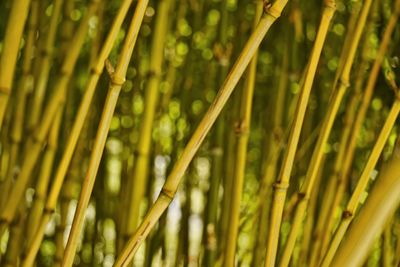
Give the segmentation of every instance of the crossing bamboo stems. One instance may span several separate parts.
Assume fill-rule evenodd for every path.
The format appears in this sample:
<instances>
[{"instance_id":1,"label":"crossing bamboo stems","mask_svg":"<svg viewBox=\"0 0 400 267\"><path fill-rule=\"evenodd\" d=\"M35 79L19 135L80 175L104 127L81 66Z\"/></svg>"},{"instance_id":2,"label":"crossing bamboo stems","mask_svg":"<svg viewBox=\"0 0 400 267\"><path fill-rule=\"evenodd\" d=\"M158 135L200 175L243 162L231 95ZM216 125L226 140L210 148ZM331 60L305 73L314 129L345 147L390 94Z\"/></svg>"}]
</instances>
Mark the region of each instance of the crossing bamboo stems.
<instances>
[{"instance_id":1,"label":"crossing bamboo stems","mask_svg":"<svg viewBox=\"0 0 400 267\"><path fill-rule=\"evenodd\" d=\"M325 3L327 7L324 11L313 48L304 82L297 105L287 147L279 175L277 181L274 185L274 190L271 214L269 228L265 266L274 266L275 264L281 223L284 205L286 197L287 189L289 185L290 176L302 126L306 109L316 70L319 59L326 36L331 18L335 9L335 1L326 1Z\"/></svg>"},{"instance_id":2,"label":"crossing bamboo stems","mask_svg":"<svg viewBox=\"0 0 400 267\"><path fill-rule=\"evenodd\" d=\"M250 131L253 98L255 85L255 78L257 70L257 51L256 51L249 65L245 84L243 89L240 106L240 111L236 123L237 126L235 130L237 146L235 153L233 184L233 190L231 191L230 202L230 209L227 242L224 253L224 262L223 266L235 266L235 253L239 228L240 206L241 199L244 181L246 162L247 148ZM255 21L253 26L255 29L263 11L263 2L258 2L257 5L255 15Z\"/></svg>"},{"instance_id":3,"label":"crossing bamboo stems","mask_svg":"<svg viewBox=\"0 0 400 267\"><path fill-rule=\"evenodd\" d=\"M8 197L8 192L10 191L12 184L12 178L14 174L16 164L19 160L19 153L22 136L24 132L23 125L24 127L25 111L26 101L28 93L32 88L33 81L32 70L32 59L35 43L35 32L37 28L39 12L39 4L37 0L33 0L31 4L26 41L26 45L23 53L22 76L17 86L16 101L13 117L13 122L11 128L9 140L11 144L10 147L10 156L7 169L7 173L4 181L2 181L1 187L1 191L4 192L1 197L0 204L0 209L2 209L4 204Z\"/></svg>"},{"instance_id":4,"label":"crossing bamboo stems","mask_svg":"<svg viewBox=\"0 0 400 267\"><path fill-rule=\"evenodd\" d=\"M193 134L188 143L167 179L158 197L141 224L120 254L114 265L115 267L126 266L130 263L136 251L169 205L174 197L178 186L184 173L211 127L220 113L225 104L256 51L265 35L272 24L279 16L287 2L286 0L278 0L266 8L265 12L256 28L243 49L240 55L213 102Z\"/></svg>"},{"instance_id":5,"label":"crossing bamboo stems","mask_svg":"<svg viewBox=\"0 0 400 267\"><path fill-rule=\"evenodd\" d=\"M144 197L148 179L148 170L152 136L153 124L159 96L159 89L162 73L162 67L164 56L164 50L165 42L168 30L168 21L172 0L163 0L159 2L157 10L158 10L154 29L154 36L152 41L150 65L149 70L149 79L145 91L143 116L140 127L138 144L136 150L136 156L133 170L133 174L131 178L133 187L128 189L132 191L128 197L129 203L125 227L125 238L129 238L134 232L138 223L140 215L140 205Z\"/></svg>"},{"instance_id":6,"label":"crossing bamboo stems","mask_svg":"<svg viewBox=\"0 0 400 267\"><path fill-rule=\"evenodd\" d=\"M8 100L12 90L13 80L21 39L28 14L30 2L30 0L16 0L12 2L12 6L8 21L4 39L0 61L0 130L1 130L7 106Z\"/></svg>"},{"instance_id":7,"label":"crossing bamboo stems","mask_svg":"<svg viewBox=\"0 0 400 267\"><path fill-rule=\"evenodd\" d=\"M31 138L27 142L27 153L25 154L21 171L10 194L10 196L0 216L1 220L0 229L1 234L14 217L15 213L31 177L31 173L40 154L45 139L59 107L63 100L66 88L79 54L81 48L85 39L89 20L96 8L97 2L92 2L81 22L76 34L73 39L69 50L61 69L61 76L57 79L54 90L54 94L50 100L49 105L45 108L44 116Z\"/></svg>"},{"instance_id":8,"label":"crossing bamboo stems","mask_svg":"<svg viewBox=\"0 0 400 267\"><path fill-rule=\"evenodd\" d=\"M111 80L104 107L102 113L93 148L91 154L88 168L79 198L70 233L65 250L62 265L64 267L68 267L72 266L77 246L79 236L83 226L85 212L89 202L98 169L111 122L112 118L121 88L125 81L125 77L140 28L148 2L148 0L140 0L137 4L127 35L125 40L114 72L110 73Z\"/></svg>"},{"instance_id":9,"label":"crossing bamboo stems","mask_svg":"<svg viewBox=\"0 0 400 267\"><path fill-rule=\"evenodd\" d=\"M389 113L384 125L372 150L365 167L350 198L346 207L342 214L342 218L334 234L327 251L324 256L321 265L323 267L329 267L338 247L350 224L359 205L359 202L362 194L365 190L370 179L370 176L378 160L391 131L400 111L400 98L397 97Z\"/></svg>"},{"instance_id":10,"label":"crossing bamboo stems","mask_svg":"<svg viewBox=\"0 0 400 267\"><path fill-rule=\"evenodd\" d=\"M347 237L340 246L330 266L335 267L346 267L361 266L364 262L377 237L382 232L385 225L393 214L394 214L400 203L400 181L399 177L400 169L400 143L398 138L392 158L383 169L372 190L364 206L361 210L357 218L351 226L348 232Z\"/></svg>"},{"instance_id":11,"label":"crossing bamboo stems","mask_svg":"<svg viewBox=\"0 0 400 267\"><path fill-rule=\"evenodd\" d=\"M28 121L27 125L28 131L30 131L35 128L41 116L42 107L44 99L47 86L52 63L54 47L55 39L57 31L57 28L61 12L61 8L64 0L54 0L51 18L49 24L49 30L48 30L44 46L42 51L40 51L40 63L41 63L37 81L36 81L34 90L33 95L32 104L30 109Z\"/></svg>"},{"instance_id":12,"label":"crossing bamboo stems","mask_svg":"<svg viewBox=\"0 0 400 267\"><path fill-rule=\"evenodd\" d=\"M327 113L325 116L321 131L315 148L312 156L310 165L307 172L305 180L298 194L299 196L293 223L289 235L287 243L284 250L282 260L280 266L285 267L289 265L290 257L294 248L307 207L308 202L318 171L321 166L321 161L328 138L332 129L333 123L346 90L350 83L350 74L351 70L359 43L368 15L372 1L373 0L367 0L364 4L361 14L357 22L352 41L350 44L340 77L339 83L333 91Z\"/></svg>"},{"instance_id":13,"label":"crossing bamboo stems","mask_svg":"<svg viewBox=\"0 0 400 267\"><path fill-rule=\"evenodd\" d=\"M346 185L349 178L349 174L355 153L356 145L357 138L369 107L381 65L389 45L390 39L400 14L400 1L398 0L394 3L394 10L391 16L385 30L377 53L366 84L364 92L364 95L359 108L357 114L352 130L352 134L349 140L347 147L347 151L346 156L344 160L342 171L342 176L340 179L342 184L339 184L338 188L338 192L335 197L339 200L334 201L339 204L344 191L344 186Z\"/></svg>"},{"instance_id":14,"label":"crossing bamboo stems","mask_svg":"<svg viewBox=\"0 0 400 267\"><path fill-rule=\"evenodd\" d=\"M27 255L23 266L31 266L37 253L44 234L44 230L47 223L56 206L63 182L81 131L90 106L91 101L97 85L99 77L103 70L105 61L111 50L123 21L132 2L132 0L125 0L121 5L101 50L96 63L92 68L91 74L86 85L85 93L79 106L73 126L59 164L58 165L55 174L54 180L49 193L46 203L44 213L37 231L35 235L33 243L27 251Z\"/></svg>"}]
</instances>

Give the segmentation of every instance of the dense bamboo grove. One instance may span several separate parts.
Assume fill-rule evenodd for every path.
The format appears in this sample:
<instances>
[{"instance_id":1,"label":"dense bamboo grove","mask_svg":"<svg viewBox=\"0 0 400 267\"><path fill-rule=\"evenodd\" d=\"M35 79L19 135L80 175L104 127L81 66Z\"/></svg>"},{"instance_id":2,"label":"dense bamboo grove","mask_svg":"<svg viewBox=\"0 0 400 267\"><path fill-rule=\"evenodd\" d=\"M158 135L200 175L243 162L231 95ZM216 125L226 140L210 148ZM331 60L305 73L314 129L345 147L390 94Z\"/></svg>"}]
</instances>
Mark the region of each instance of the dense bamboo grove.
<instances>
[{"instance_id":1,"label":"dense bamboo grove","mask_svg":"<svg viewBox=\"0 0 400 267\"><path fill-rule=\"evenodd\" d=\"M249 1L227 0L2 0L0 9L0 266L14 267L55 266L252 266L308 266L312 267L347 266L400 266L400 58L400 0L261 0Z\"/></svg>"}]
</instances>

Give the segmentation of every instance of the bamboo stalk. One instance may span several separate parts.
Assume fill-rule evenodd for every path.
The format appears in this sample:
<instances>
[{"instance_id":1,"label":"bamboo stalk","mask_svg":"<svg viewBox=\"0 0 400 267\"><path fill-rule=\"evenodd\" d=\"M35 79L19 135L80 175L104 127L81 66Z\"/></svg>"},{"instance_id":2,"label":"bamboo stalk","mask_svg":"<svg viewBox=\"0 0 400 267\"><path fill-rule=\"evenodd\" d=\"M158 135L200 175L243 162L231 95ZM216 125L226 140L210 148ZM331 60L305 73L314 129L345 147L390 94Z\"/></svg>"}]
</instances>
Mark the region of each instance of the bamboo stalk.
<instances>
[{"instance_id":1,"label":"bamboo stalk","mask_svg":"<svg viewBox=\"0 0 400 267\"><path fill-rule=\"evenodd\" d=\"M24 124L26 100L28 93L31 89L33 83L32 68L32 59L35 43L35 32L38 26L39 6L38 0L32 0L29 20L28 23L27 38L23 56L22 73L22 77L18 84L16 98L16 104L14 110L14 116L9 139L11 144L10 151L10 156L7 169L7 173L4 181L1 182L1 191L5 193L1 195L0 205L0 209L4 208L3 206L8 197L8 193L11 189L12 183L12 179L14 175L17 162L19 162L19 151L24 130L23 128Z\"/></svg>"},{"instance_id":2,"label":"bamboo stalk","mask_svg":"<svg viewBox=\"0 0 400 267\"><path fill-rule=\"evenodd\" d=\"M61 12L61 8L64 0L54 0L51 18L49 24L49 30L48 30L44 46L40 53L40 68L38 76L38 80L36 81L34 90L33 95L32 103L29 114L28 122L27 124L28 132L32 131L36 126L41 116L43 103L46 91L47 86L52 63L55 39L57 31L57 28Z\"/></svg>"},{"instance_id":3,"label":"bamboo stalk","mask_svg":"<svg viewBox=\"0 0 400 267\"><path fill-rule=\"evenodd\" d=\"M72 266L73 261L77 247L78 238L83 226L85 211L88 205L103 151L111 121L115 108L121 88L125 81L125 77L140 28L148 2L148 0L140 0L137 5L125 40L114 72L110 74L111 80L105 103L101 117L94 144L91 154L88 168L78 202L72 225L71 230L65 250L62 265L64 267L68 267Z\"/></svg>"},{"instance_id":4,"label":"bamboo stalk","mask_svg":"<svg viewBox=\"0 0 400 267\"><path fill-rule=\"evenodd\" d=\"M121 5L101 50L96 63L92 68L91 74L86 85L85 93L78 109L76 117L63 154L57 167L53 183L46 201L44 213L37 231L35 235L33 243L27 251L27 255L24 264L26 267L31 266L38 251L43 237L45 228L50 218L50 215L54 212L64 179L79 137L81 131L90 106L91 101L97 85L99 77L103 70L105 61L111 50L123 21L132 2L132 0L125 0Z\"/></svg>"},{"instance_id":5,"label":"bamboo stalk","mask_svg":"<svg viewBox=\"0 0 400 267\"><path fill-rule=\"evenodd\" d=\"M364 4L359 19L358 19L354 33L352 34L353 38L350 44L340 77L340 82L333 91L327 113L325 116L321 131L311 159L311 162L306 175L306 178L298 194L298 201L291 229L283 254L280 266L285 267L289 265L289 260L295 245L300 228L302 222L307 208L308 202L318 170L321 166L321 160L324 152L324 148L328 140L333 124L335 118L347 87L350 85L350 73L359 43L368 15L372 1L373 0L367 0Z\"/></svg>"},{"instance_id":6,"label":"bamboo stalk","mask_svg":"<svg viewBox=\"0 0 400 267\"><path fill-rule=\"evenodd\" d=\"M27 144L27 152L24 157L22 169L18 177L10 194L10 196L0 216L1 220L0 229L0 233L2 233L13 218L23 195L31 177L31 173L39 157L45 139L59 107L64 98L64 92L70 78L85 38L88 26L88 22L96 7L97 2L92 2L81 22L78 30L73 40L69 50L68 55L63 63L61 70L61 76L57 79L54 90L54 94L49 104L45 109L44 116L41 122L31 138L28 139Z\"/></svg>"},{"instance_id":7,"label":"bamboo stalk","mask_svg":"<svg viewBox=\"0 0 400 267\"><path fill-rule=\"evenodd\" d=\"M327 251L324 256L321 265L322 267L326 267L330 266L331 262L342 239L346 232L346 231L354 217L354 215L359 205L359 202L362 194L365 190L369 181L371 172L372 172L377 162L391 131L400 111L400 98L397 97L389 113L384 125L372 150L365 167L350 198L346 207L342 214L342 218Z\"/></svg>"},{"instance_id":8,"label":"bamboo stalk","mask_svg":"<svg viewBox=\"0 0 400 267\"><path fill-rule=\"evenodd\" d=\"M224 261L223 266L229 267L235 265L235 252L239 228L240 206L242 192L243 188L245 172L247 148L250 130L252 105L255 85L255 80L257 69L257 49L249 65L245 84L243 89L240 106L240 112L238 116L237 126L235 130L237 146L235 154L233 184L233 189L231 192L230 205L230 209L228 229L227 244L224 253ZM257 3L253 28L255 29L263 11L262 1Z\"/></svg>"},{"instance_id":9,"label":"bamboo stalk","mask_svg":"<svg viewBox=\"0 0 400 267\"><path fill-rule=\"evenodd\" d=\"M8 100L12 90L13 80L19 50L19 46L28 14L30 2L30 0L15 0L13 2L7 25L6 31L3 43L2 52L0 60L0 130L1 130L7 106Z\"/></svg>"},{"instance_id":10,"label":"bamboo stalk","mask_svg":"<svg viewBox=\"0 0 400 267\"><path fill-rule=\"evenodd\" d=\"M161 80L165 41L168 30L167 27L170 8L173 0L163 0L159 2L157 10L158 10L154 29L154 35L151 48L151 57L149 69L149 79L145 90L144 107L139 133L139 138L137 147L135 153L136 154L132 178L132 186L130 194L128 197L128 209L125 227L125 238L128 239L134 232L139 221L140 213L140 205L144 197L148 179L148 170L152 136L153 124L159 96L159 87Z\"/></svg>"},{"instance_id":11,"label":"bamboo stalk","mask_svg":"<svg viewBox=\"0 0 400 267\"><path fill-rule=\"evenodd\" d=\"M42 146L52 123L57 110L64 99L64 93L85 38L89 19L95 10L97 2L92 2L82 20L78 30L73 39L69 50L68 55L63 63L61 70L61 75L56 81L54 94L44 112L45 116L40 124L31 138L28 139L27 148L27 152L24 157L23 164L21 171L10 194L10 196L5 206L6 208L2 211L0 216L1 220L0 229L0 233L2 233L6 227L12 220L31 177L31 173L40 154Z\"/></svg>"},{"instance_id":12,"label":"bamboo stalk","mask_svg":"<svg viewBox=\"0 0 400 267\"><path fill-rule=\"evenodd\" d=\"M366 202L360 213L349 229L347 237L340 246L330 266L334 267L361 266L364 262L377 236L382 232L385 225L398 207L400 203L400 181L399 177L400 169L400 143L398 138L392 158L383 169Z\"/></svg>"},{"instance_id":13,"label":"bamboo stalk","mask_svg":"<svg viewBox=\"0 0 400 267\"><path fill-rule=\"evenodd\" d=\"M236 63L226 79L215 99L206 113L204 117L195 131L167 179L158 197L134 235L130 239L114 264L115 267L126 266L129 264L138 248L154 226L160 217L169 205L174 197L175 193L183 175L198 149L232 92L271 25L279 16L287 2L286 0L279 0L274 2L271 6L267 7L257 27L246 44Z\"/></svg>"},{"instance_id":14,"label":"bamboo stalk","mask_svg":"<svg viewBox=\"0 0 400 267\"><path fill-rule=\"evenodd\" d=\"M398 18L400 14L400 1L398 0L394 4L394 10L385 29L378 51L365 87L364 95L359 108L357 114L352 130L352 135L351 135L347 145L347 151L345 156L340 178L341 184L338 185L338 189L335 197L336 199L334 203L338 205L342 199L345 187L349 178L351 168L356 148L356 144L357 138L364 121L375 87L380 68L385 54L388 48L391 36L397 23Z\"/></svg>"},{"instance_id":15,"label":"bamboo stalk","mask_svg":"<svg viewBox=\"0 0 400 267\"><path fill-rule=\"evenodd\" d=\"M289 185L290 176L302 126L307 104L312 86L318 62L326 36L331 18L335 9L335 1L325 1L326 8L322 17L310 59L303 87L302 87L292 125L287 147L279 175L277 181L274 185L274 190L272 206L269 229L265 266L275 266L278 243L283 210L286 197L287 189Z\"/></svg>"}]
</instances>

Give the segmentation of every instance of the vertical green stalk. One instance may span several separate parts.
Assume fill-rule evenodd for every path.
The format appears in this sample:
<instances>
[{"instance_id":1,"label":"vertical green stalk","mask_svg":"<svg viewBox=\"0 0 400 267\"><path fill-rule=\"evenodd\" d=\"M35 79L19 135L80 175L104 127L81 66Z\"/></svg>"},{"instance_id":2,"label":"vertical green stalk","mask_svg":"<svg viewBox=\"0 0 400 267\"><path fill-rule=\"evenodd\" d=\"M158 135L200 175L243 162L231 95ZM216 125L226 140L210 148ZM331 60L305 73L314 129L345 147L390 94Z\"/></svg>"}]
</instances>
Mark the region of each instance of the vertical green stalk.
<instances>
[{"instance_id":1,"label":"vertical green stalk","mask_svg":"<svg viewBox=\"0 0 400 267\"><path fill-rule=\"evenodd\" d=\"M272 206L269 229L268 241L265 266L274 266L275 264L283 211L293 163L298 143L306 109L309 97L318 63L328 30L331 18L335 9L335 1L327 0L325 3L326 7L323 14L314 45L308 66L304 82L299 98L291 129L287 147L279 175L277 181L273 186L274 190Z\"/></svg>"},{"instance_id":2,"label":"vertical green stalk","mask_svg":"<svg viewBox=\"0 0 400 267\"><path fill-rule=\"evenodd\" d=\"M21 39L28 14L30 2L30 0L16 0L12 2L12 6L7 25L2 50L0 61L0 130L1 130L5 113L7 106L8 100L12 90L13 80Z\"/></svg>"},{"instance_id":3,"label":"vertical green stalk","mask_svg":"<svg viewBox=\"0 0 400 267\"><path fill-rule=\"evenodd\" d=\"M45 139L59 107L64 99L65 90L72 73L80 51L85 39L88 26L88 22L94 11L97 4L96 2L92 2L82 20L70 47L68 55L63 63L61 70L61 76L57 79L54 90L54 94L45 110L43 119L34 133L32 137L27 140L27 152L25 155L21 171L10 194L10 196L0 216L2 220L0 227L0 234L1 234L14 217L17 207L21 200L31 177L32 171L39 157Z\"/></svg>"},{"instance_id":4,"label":"vertical green stalk","mask_svg":"<svg viewBox=\"0 0 400 267\"><path fill-rule=\"evenodd\" d=\"M256 51L249 65L240 106L240 112L238 116L238 121L236 122L237 128L235 129L237 146L235 153L235 157L234 164L235 166L233 180L233 189L230 196L230 209L227 242L224 253L224 261L223 265L227 267L235 265L235 253L239 228L240 204L244 181L248 141L250 132L251 119L253 98L255 85L255 80L257 68L257 51ZM255 29L263 11L263 3L259 1L256 8L254 27Z\"/></svg>"},{"instance_id":5,"label":"vertical green stalk","mask_svg":"<svg viewBox=\"0 0 400 267\"><path fill-rule=\"evenodd\" d=\"M286 0L277 0L272 5L267 7L258 25L243 49L240 55L213 102L193 134L167 179L158 197L141 224L129 241L117 259L114 265L115 267L128 266L139 247L171 202L175 195L179 184L187 168L204 139L226 103L255 53L264 37L273 23L280 15L287 2Z\"/></svg>"},{"instance_id":6,"label":"vertical green stalk","mask_svg":"<svg viewBox=\"0 0 400 267\"><path fill-rule=\"evenodd\" d=\"M27 126L29 131L35 128L40 119L44 99L48 82L51 67L52 63L55 39L57 31L57 28L61 12L61 8L64 0L55 0L53 4L52 13L51 18L49 23L49 27L43 49L39 52L40 58L40 68L38 76L38 80L36 81L34 90L33 95L32 104L30 110Z\"/></svg>"},{"instance_id":7,"label":"vertical green stalk","mask_svg":"<svg viewBox=\"0 0 400 267\"><path fill-rule=\"evenodd\" d=\"M85 212L89 202L98 169L111 122L112 118L121 88L125 81L125 77L136 41L148 2L148 0L140 0L137 5L125 40L114 72L110 73L111 79L110 84L105 103L102 113L94 144L91 154L88 169L82 187L81 193L78 202L72 225L71 230L65 250L62 265L64 267L68 267L72 266L77 246L79 235L83 226Z\"/></svg>"},{"instance_id":8,"label":"vertical green stalk","mask_svg":"<svg viewBox=\"0 0 400 267\"><path fill-rule=\"evenodd\" d=\"M150 153L153 125L159 94L159 87L162 73L162 67L164 56L164 48L167 31L169 12L172 0L161 0L158 4L157 15L154 29L154 33L151 50L151 56L147 86L145 91L143 116L139 132L139 137L135 160L132 179L132 186L130 196L128 196L129 202L127 220L125 226L125 236L130 237L136 228L139 220L140 212L140 204L145 194L148 178L149 153Z\"/></svg>"}]
</instances>

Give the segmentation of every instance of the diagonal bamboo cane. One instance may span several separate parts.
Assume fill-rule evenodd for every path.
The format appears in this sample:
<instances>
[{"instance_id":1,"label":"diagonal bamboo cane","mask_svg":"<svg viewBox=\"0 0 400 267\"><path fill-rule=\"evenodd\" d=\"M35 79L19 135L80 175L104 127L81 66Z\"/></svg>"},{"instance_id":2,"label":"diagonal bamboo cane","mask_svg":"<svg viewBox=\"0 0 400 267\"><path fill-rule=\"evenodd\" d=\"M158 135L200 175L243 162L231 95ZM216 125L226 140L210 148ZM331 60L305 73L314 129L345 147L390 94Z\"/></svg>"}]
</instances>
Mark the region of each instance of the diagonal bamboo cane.
<instances>
[{"instance_id":1,"label":"diagonal bamboo cane","mask_svg":"<svg viewBox=\"0 0 400 267\"><path fill-rule=\"evenodd\" d=\"M321 161L328 138L332 129L333 123L346 90L350 84L350 77L351 67L354 61L356 53L369 12L371 6L372 0L367 0L365 2L355 29L343 67L339 82L333 90L333 94L327 111L317 143L312 156L310 165L307 171L306 178L298 194L299 200L296 209L295 214L289 235L283 254L282 261L280 265L281 267L285 267L289 265L290 257L293 251L300 229L301 224L304 218L307 208L308 203L318 170L321 166Z\"/></svg>"},{"instance_id":2,"label":"diagonal bamboo cane","mask_svg":"<svg viewBox=\"0 0 400 267\"><path fill-rule=\"evenodd\" d=\"M335 2L328 0L324 2L326 6L318 31L310 59L307 72L296 109L294 120L292 125L287 148L284 157L279 176L276 183L274 185L274 191L269 230L268 242L266 255L265 266L273 266L275 265L280 229L283 211L286 197L287 189L289 185L290 175L293 165L294 158L298 143L306 109L316 70L319 59L326 36L331 18L335 9Z\"/></svg>"},{"instance_id":3,"label":"diagonal bamboo cane","mask_svg":"<svg viewBox=\"0 0 400 267\"><path fill-rule=\"evenodd\" d=\"M346 231L354 217L354 215L359 205L359 202L362 194L365 190L369 181L371 172L372 172L377 162L397 118L400 111L400 99L397 95L395 102L394 102L383 127L373 148L367 162L354 190L346 207L342 214L342 220L341 220L328 249L323 258L321 265L322 267L326 267L330 266L331 262L342 239L346 232Z\"/></svg>"},{"instance_id":4,"label":"diagonal bamboo cane","mask_svg":"<svg viewBox=\"0 0 400 267\"><path fill-rule=\"evenodd\" d=\"M349 229L347 237L340 246L330 266L335 267L349 267L362 266L375 241L377 236L381 233L385 225L399 206L400 202L400 139L398 137L392 157L385 167L384 165L382 172L372 190L364 206L356 219ZM394 266L393 263L389 266Z\"/></svg>"},{"instance_id":5,"label":"diagonal bamboo cane","mask_svg":"<svg viewBox=\"0 0 400 267\"><path fill-rule=\"evenodd\" d=\"M64 267L68 267L72 266L75 254L77 248L78 238L83 226L85 211L88 205L98 169L111 122L121 88L125 81L126 74L139 31L146 9L149 0L140 0L137 5L125 40L114 72L110 74L111 80L105 103L101 117L89 163L89 164L78 202L72 225L71 230L65 250L62 265Z\"/></svg>"},{"instance_id":6,"label":"diagonal bamboo cane","mask_svg":"<svg viewBox=\"0 0 400 267\"><path fill-rule=\"evenodd\" d=\"M97 85L99 77L103 70L105 61L111 50L123 21L132 2L132 0L125 0L121 5L111 28L99 55L96 63L92 68L91 74L87 83L85 93L78 109L77 115L75 120L63 154L56 170L55 177L46 202L44 213L33 240L33 242L27 251L27 254L23 266L27 267L32 265L35 257L39 249L44 233L45 228L56 206L63 182L81 131L90 106L91 101Z\"/></svg>"},{"instance_id":7,"label":"diagonal bamboo cane","mask_svg":"<svg viewBox=\"0 0 400 267\"><path fill-rule=\"evenodd\" d=\"M263 39L272 24L280 15L288 0L277 0L271 5L266 7L265 12L253 33L247 42L233 68L226 79L219 92L186 146L167 179L158 197L134 235L130 239L114 264L115 267L126 266L130 263L134 255L139 247L171 202L175 195L179 184L188 166L225 104Z\"/></svg>"}]
</instances>

